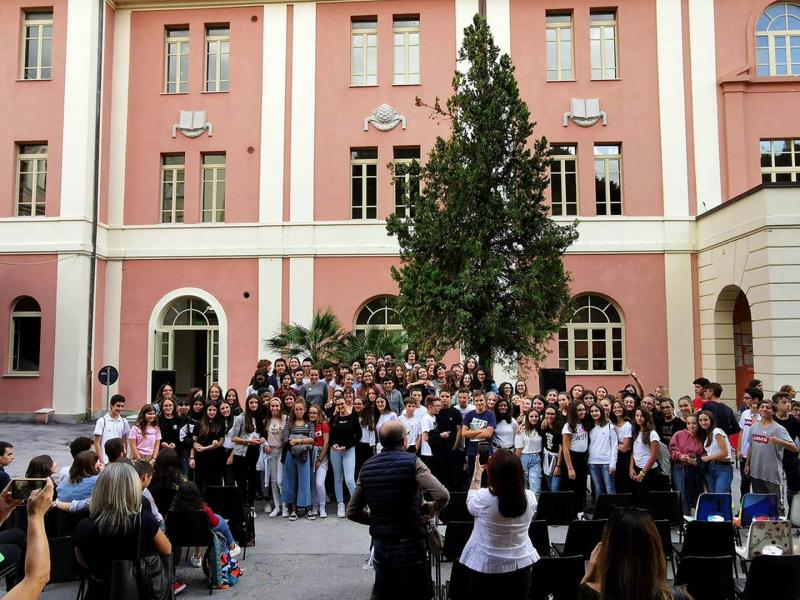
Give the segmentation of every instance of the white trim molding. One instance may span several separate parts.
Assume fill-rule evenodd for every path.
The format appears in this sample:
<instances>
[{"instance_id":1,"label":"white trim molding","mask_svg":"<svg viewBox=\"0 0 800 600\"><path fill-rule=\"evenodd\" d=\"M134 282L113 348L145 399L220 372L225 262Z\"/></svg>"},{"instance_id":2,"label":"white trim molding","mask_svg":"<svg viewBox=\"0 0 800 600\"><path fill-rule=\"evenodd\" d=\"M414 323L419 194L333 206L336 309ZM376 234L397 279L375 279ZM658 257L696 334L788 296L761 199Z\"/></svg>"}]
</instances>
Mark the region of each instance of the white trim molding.
<instances>
[{"instance_id":1,"label":"white trim molding","mask_svg":"<svg viewBox=\"0 0 800 600\"><path fill-rule=\"evenodd\" d=\"M510 0L486 0L486 15L488 24L495 41L501 52L511 56L511 34L510 11Z\"/></svg>"},{"instance_id":2,"label":"white trim molding","mask_svg":"<svg viewBox=\"0 0 800 600\"><path fill-rule=\"evenodd\" d=\"M283 261L281 257L261 258L259 260L258 317L259 321L258 358L278 358L275 354L266 348L265 340L275 335L280 329L282 313Z\"/></svg>"},{"instance_id":3,"label":"white trim molding","mask_svg":"<svg viewBox=\"0 0 800 600\"><path fill-rule=\"evenodd\" d=\"M117 11L114 18L113 62L111 89L111 106L108 189L108 221L110 225L121 226L124 221L124 205L126 162L129 82L131 17L131 11Z\"/></svg>"},{"instance_id":4,"label":"white trim molding","mask_svg":"<svg viewBox=\"0 0 800 600\"><path fill-rule=\"evenodd\" d=\"M121 320L121 305L123 269L123 262L119 260L105 261L105 286L103 336L103 364L119 367ZM118 382L110 386L110 394L118 393Z\"/></svg>"},{"instance_id":5,"label":"white trim molding","mask_svg":"<svg viewBox=\"0 0 800 600\"><path fill-rule=\"evenodd\" d=\"M304 257L291 257L289 263L289 322L306 326L310 325L313 316L314 280L314 257L308 256Z\"/></svg>"},{"instance_id":6,"label":"white trim molding","mask_svg":"<svg viewBox=\"0 0 800 600\"><path fill-rule=\"evenodd\" d=\"M471 24L474 16L478 11L478 0L455 0L455 40L456 44L455 49L455 59L457 60L459 51L463 43L464 35L464 29ZM459 72L465 73L469 67L466 64L456 63L456 67Z\"/></svg>"}]
</instances>

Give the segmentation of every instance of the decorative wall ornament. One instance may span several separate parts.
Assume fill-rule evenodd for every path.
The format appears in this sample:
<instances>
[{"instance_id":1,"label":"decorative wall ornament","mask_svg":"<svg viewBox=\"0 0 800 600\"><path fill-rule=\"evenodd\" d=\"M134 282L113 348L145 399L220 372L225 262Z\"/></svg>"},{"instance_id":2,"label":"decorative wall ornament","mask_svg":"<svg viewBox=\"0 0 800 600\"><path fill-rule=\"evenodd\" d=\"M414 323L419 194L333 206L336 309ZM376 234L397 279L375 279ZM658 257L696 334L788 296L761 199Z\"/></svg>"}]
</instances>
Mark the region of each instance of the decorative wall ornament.
<instances>
[{"instance_id":1,"label":"decorative wall ornament","mask_svg":"<svg viewBox=\"0 0 800 600\"><path fill-rule=\"evenodd\" d=\"M205 120L207 119L206 111L185 111L181 110L180 113L179 123L174 124L172 130L172 137L177 138L177 131L190 138L195 138L200 136L204 131L208 131L208 136L213 137L213 125Z\"/></svg>"},{"instance_id":2,"label":"decorative wall ornament","mask_svg":"<svg viewBox=\"0 0 800 600\"><path fill-rule=\"evenodd\" d=\"M378 107L368 116L364 119L364 131L367 131L370 123L380 131L389 131L396 127L398 124L402 123L402 128L405 129L407 124L406 117L399 115L395 109L389 105L384 103Z\"/></svg>"},{"instance_id":3,"label":"decorative wall ornament","mask_svg":"<svg viewBox=\"0 0 800 600\"><path fill-rule=\"evenodd\" d=\"M600 102L599 98L585 99L579 99L571 98L571 111L564 113L563 120L563 126L567 127L570 119L577 125L583 127L589 127L595 124L602 118L603 127L607 125L607 112L600 110Z\"/></svg>"}]
</instances>

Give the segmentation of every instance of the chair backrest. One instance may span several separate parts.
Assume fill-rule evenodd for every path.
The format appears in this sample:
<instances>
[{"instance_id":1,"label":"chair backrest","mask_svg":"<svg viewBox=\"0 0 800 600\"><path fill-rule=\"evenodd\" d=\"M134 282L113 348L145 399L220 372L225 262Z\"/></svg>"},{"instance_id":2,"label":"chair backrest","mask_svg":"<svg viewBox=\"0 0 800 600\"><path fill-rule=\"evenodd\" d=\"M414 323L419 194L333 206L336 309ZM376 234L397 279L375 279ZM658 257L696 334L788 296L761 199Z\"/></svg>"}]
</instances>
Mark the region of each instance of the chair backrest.
<instances>
[{"instance_id":1,"label":"chair backrest","mask_svg":"<svg viewBox=\"0 0 800 600\"><path fill-rule=\"evenodd\" d=\"M449 521L446 527L443 548L443 556L446 560L455 561L459 560L462 552L471 534L474 527L474 521Z\"/></svg>"},{"instance_id":2,"label":"chair backrest","mask_svg":"<svg viewBox=\"0 0 800 600\"><path fill-rule=\"evenodd\" d=\"M654 522L658 531L665 557L668 562L669 557L672 552L672 532L669 521L665 519L660 519L658 520L654 520Z\"/></svg>"},{"instance_id":3,"label":"chair backrest","mask_svg":"<svg viewBox=\"0 0 800 600\"><path fill-rule=\"evenodd\" d=\"M613 509L619 507L626 508L632 505L633 496L630 492L623 494L601 494L597 497L592 515L592 519L608 519Z\"/></svg>"},{"instance_id":4,"label":"chair backrest","mask_svg":"<svg viewBox=\"0 0 800 600\"><path fill-rule=\"evenodd\" d=\"M535 518L541 520L545 520L551 525L566 525L572 522L576 518L578 510L577 503L577 498L574 491L562 491L556 492L546 491L542 491L538 499Z\"/></svg>"},{"instance_id":5,"label":"chair backrest","mask_svg":"<svg viewBox=\"0 0 800 600\"><path fill-rule=\"evenodd\" d=\"M529 596L531 600L576 600L581 580L585 573L584 556L567 556L562 558L543 557L533 565L533 570L531 592Z\"/></svg>"},{"instance_id":6,"label":"chair backrest","mask_svg":"<svg viewBox=\"0 0 800 600\"><path fill-rule=\"evenodd\" d=\"M439 512L439 520L445 524L451 521L470 521L474 520L473 515L467 509L467 492L450 492L450 498L447 505Z\"/></svg>"},{"instance_id":7,"label":"chair backrest","mask_svg":"<svg viewBox=\"0 0 800 600\"><path fill-rule=\"evenodd\" d=\"M699 600L734 600L733 556L707 557L686 556L680 560L675 578L675 585L686 585L691 596Z\"/></svg>"},{"instance_id":8,"label":"chair backrest","mask_svg":"<svg viewBox=\"0 0 800 600\"><path fill-rule=\"evenodd\" d=\"M544 557L549 556L551 552L548 525L546 521L542 520L532 520L528 532L529 537L534 547L537 551L540 557Z\"/></svg>"},{"instance_id":9,"label":"chair backrest","mask_svg":"<svg viewBox=\"0 0 800 600\"><path fill-rule=\"evenodd\" d=\"M49 583L59 583L72 581L76 579L78 572L78 567L75 556L74 547L71 536L55 537L48 540L51 570Z\"/></svg>"},{"instance_id":10,"label":"chair backrest","mask_svg":"<svg viewBox=\"0 0 800 600\"><path fill-rule=\"evenodd\" d=\"M763 551L766 546L775 546L781 549L782 555L793 555L792 527L790 521L765 521L755 520L750 525L747 541L747 550L748 558L752 559L763 554Z\"/></svg>"},{"instance_id":11,"label":"chair backrest","mask_svg":"<svg viewBox=\"0 0 800 600\"><path fill-rule=\"evenodd\" d=\"M608 520L592 520L588 521L580 520L574 520L569 526L566 536L563 554L566 556L575 556L579 555L583 556L585 560L589 560L592 552L601 539Z\"/></svg>"},{"instance_id":12,"label":"chair backrest","mask_svg":"<svg viewBox=\"0 0 800 600\"><path fill-rule=\"evenodd\" d=\"M692 521L686 525L684 542L681 552L681 557L689 556L704 557L735 556L735 532L732 522Z\"/></svg>"},{"instance_id":13,"label":"chair backrest","mask_svg":"<svg viewBox=\"0 0 800 600\"><path fill-rule=\"evenodd\" d=\"M696 520L701 521L706 521L711 517L721 517L725 521L733 521L732 498L731 494L702 493L698 498L695 516Z\"/></svg>"},{"instance_id":14,"label":"chair backrest","mask_svg":"<svg viewBox=\"0 0 800 600\"><path fill-rule=\"evenodd\" d=\"M209 507L216 513L228 520L232 520L241 521L244 517L244 509L240 489L235 486L207 486L204 494L204 498Z\"/></svg>"},{"instance_id":15,"label":"chair backrest","mask_svg":"<svg viewBox=\"0 0 800 600\"><path fill-rule=\"evenodd\" d=\"M743 495L741 501L740 526L743 528L749 527L755 517L764 517L775 520L779 519L778 499L777 495L771 494L758 494L751 493Z\"/></svg>"},{"instance_id":16,"label":"chair backrest","mask_svg":"<svg viewBox=\"0 0 800 600\"><path fill-rule=\"evenodd\" d=\"M645 502L645 508L650 514L654 520L660 520L665 519L669 521L671 526L679 526L682 522L682 500L679 492L671 491L651 491L646 495Z\"/></svg>"},{"instance_id":17,"label":"chair backrest","mask_svg":"<svg viewBox=\"0 0 800 600\"><path fill-rule=\"evenodd\" d=\"M786 556L768 556L762 555L753 559L749 569L743 597L747 600L758 600L765 598L772 600L795 600L800 597L800 555Z\"/></svg>"},{"instance_id":18,"label":"chair backrest","mask_svg":"<svg viewBox=\"0 0 800 600\"><path fill-rule=\"evenodd\" d=\"M204 547L209 545L212 541L212 532L209 525L207 514L203 511L168 511L165 517L166 533L172 545L180 547L197 546Z\"/></svg>"}]
</instances>

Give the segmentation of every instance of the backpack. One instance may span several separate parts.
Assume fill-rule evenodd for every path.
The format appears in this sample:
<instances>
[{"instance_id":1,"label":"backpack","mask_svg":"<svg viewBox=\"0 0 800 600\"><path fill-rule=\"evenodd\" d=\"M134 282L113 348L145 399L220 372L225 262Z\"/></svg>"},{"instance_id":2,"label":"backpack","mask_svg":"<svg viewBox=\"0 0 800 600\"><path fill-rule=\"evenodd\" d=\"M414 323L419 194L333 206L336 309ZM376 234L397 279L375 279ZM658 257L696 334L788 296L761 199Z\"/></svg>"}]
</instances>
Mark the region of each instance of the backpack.
<instances>
[{"instance_id":1,"label":"backpack","mask_svg":"<svg viewBox=\"0 0 800 600\"><path fill-rule=\"evenodd\" d=\"M230 556L230 552L225 537L219 532L214 531L212 544L210 544L204 556L202 565L204 573L215 587L222 585L234 586L243 573L237 561Z\"/></svg>"}]
</instances>

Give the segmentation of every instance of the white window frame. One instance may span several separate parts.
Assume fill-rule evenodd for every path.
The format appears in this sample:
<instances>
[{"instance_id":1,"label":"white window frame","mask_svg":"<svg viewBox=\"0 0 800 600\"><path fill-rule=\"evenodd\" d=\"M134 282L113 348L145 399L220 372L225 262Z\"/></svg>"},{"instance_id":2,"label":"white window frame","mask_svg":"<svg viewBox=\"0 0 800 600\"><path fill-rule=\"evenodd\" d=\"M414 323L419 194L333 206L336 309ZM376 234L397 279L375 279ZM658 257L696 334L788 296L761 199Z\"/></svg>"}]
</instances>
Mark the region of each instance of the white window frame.
<instances>
[{"instance_id":1,"label":"white window frame","mask_svg":"<svg viewBox=\"0 0 800 600\"><path fill-rule=\"evenodd\" d=\"M52 41L53 13L52 8L39 10L33 9L23 11L23 20L21 42L22 40L22 47L20 55L20 78L24 80L34 81L35 80L43 80L47 81L52 79ZM27 66L27 41L30 39L37 39L37 60L35 66ZM45 64L43 58L44 40L49 39L51 43L50 52L48 58L50 64ZM50 19L29 19L28 14L45 14L50 12ZM44 69L50 69L50 76L46 77L41 76ZM35 36L28 36L29 28L37 30ZM45 27L49 27L50 36L46 36L44 31ZM31 68L35 76L31 77L26 76Z\"/></svg>"},{"instance_id":2,"label":"white window frame","mask_svg":"<svg viewBox=\"0 0 800 600\"><path fill-rule=\"evenodd\" d=\"M591 80L614 80L619 78L619 48L618 39L617 16L616 11L608 10L592 12L590 16L590 44ZM606 46L609 43L613 45L614 65L612 66L607 65ZM595 65L591 48L594 42L598 42L599 48L599 55L600 65ZM597 15L613 15L613 20L601 20L597 19ZM607 36L607 29L611 29L613 36L610 40ZM595 76L595 71L599 71L599 76Z\"/></svg>"},{"instance_id":3,"label":"white window frame","mask_svg":"<svg viewBox=\"0 0 800 600\"><path fill-rule=\"evenodd\" d=\"M358 333L364 334L369 330L376 329L392 331L403 331L403 326L399 323L389 323L388 313L396 313L399 321L399 311L395 306L397 299L395 296L386 295L376 297L363 304L356 314L353 324L353 330ZM359 324L360 317L366 313L367 324ZM382 321L379 323L372 323L376 317Z\"/></svg>"},{"instance_id":4,"label":"white window frame","mask_svg":"<svg viewBox=\"0 0 800 600\"><path fill-rule=\"evenodd\" d=\"M777 138L775 139L764 139L760 140L760 156L764 157L763 145L768 142L771 148L769 153L771 166L767 167L761 166L762 182L765 176L769 176L770 182L776 182L777 175L784 174L789 174L791 182L796 182L800 181L800 138ZM775 167L775 142L786 142L789 146L789 151L792 161L792 165Z\"/></svg>"},{"instance_id":5,"label":"white window frame","mask_svg":"<svg viewBox=\"0 0 800 600\"><path fill-rule=\"evenodd\" d=\"M394 158L393 163L395 166L395 171L393 175L393 182L398 190L401 185L404 192L404 201L407 202L411 192L412 180L411 174L407 171L415 159L418 163L420 159L420 147L402 148L408 150L416 150L418 155L416 158ZM404 218L414 218L415 205L408 206L408 204L398 204L397 191L395 191L394 200L394 212L397 214L399 210L409 208L410 214L401 215ZM405 172L401 174L397 174L397 167L405 167ZM415 185L419 186L420 182L419 177L415 177ZM396 148L395 151L402 149Z\"/></svg>"},{"instance_id":6,"label":"white window frame","mask_svg":"<svg viewBox=\"0 0 800 600\"><path fill-rule=\"evenodd\" d=\"M23 375L32 376L39 375L41 367L41 321L42 315L41 308L37 311L22 311L15 309L25 297L20 297L15 302L10 315L10 329L8 353L8 373L15 375ZM18 359L14 352L15 341L17 340L18 336L16 324L16 320L21 318L38 318L40 322L39 357L39 369L32 371L28 371L15 368L15 363ZM29 297L39 306L35 298Z\"/></svg>"},{"instance_id":7,"label":"white window frame","mask_svg":"<svg viewBox=\"0 0 800 600\"><path fill-rule=\"evenodd\" d=\"M47 158L48 156L46 143L38 144L33 143L29 144L17 144L16 180L15 201L15 216L45 216L46 207L47 175ZM23 161L31 161L35 167L32 173L34 185L31 191L30 215L24 215L20 214L20 203L22 179L22 165ZM46 152L42 153L23 153L22 149L27 146L44 146ZM44 175L45 179L44 193L44 197L40 202L39 197L39 190L36 184L40 175ZM37 214L37 209L41 206L41 214Z\"/></svg>"},{"instance_id":8,"label":"white window frame","mask_svg":"<svg viewBox=\"0 0 800 600\"><path fill-rule=\"evenodd\" d=\"M377 20L373 21L371 19L359 20L355 19L351 21L351 44L350 48L351 60L351 78L350 85L354 87L378 86L378 37ZM356 47L362 49L361 64L361 75L356 74L355 68L357 61L355 54ZM374 53L375 59L374 61L375 69L374 73L369 73L368 70L370 48ZM354 28L355 23L374 23L376 27L368 28ZM374 77L374 81L369 80Z\"/></svg>"},{"instance_id":9,"label":"white window frame","mask_svg":"<svg viewBox=\"0 0 800 600\"><path fill-rule=\"evenodd\" d=\"M188 26L165 27L164 34L165 43L164 52L164 79L163 94L183 94L188 93L188 57L187 60L187 72L183 73L181 69L181 57L184 55L189 56L190 48L190 30ZM169 60L170 56L176 56L176 69L175 74L177 78L174 82L169 80ZM185 35L178 37L170 37L170 32L185 31ZM174 85L174 90L170 91L170 85ZM170 51L174 47L175 52Z\"/></svg>"},{"instance_id":10,"label":"white window frame","mask_svg":"<svg viewBox=\"0 0 800 600\"><path fill-rule=\"evenodd\" d=\"M765 28L759 28L758 21L756 27L755 59L756 65L756 71L759 76L800 76L800 62L792 60L792 47L800 49L800 24L797 29L773 30L768 29L776 19L784 17L788 20L798 18L794 15L789 16L789 5L800 8L800 4L789 2L772 4L762 12L759 18L759 22L766 16L770 21ZM783 39L784 47L786 54L786 62L781 64L786 66L786 73L777 73L776 40ZM770 17L765 13L778 6L783 6L784 11L780 16ZM768 63L759 62L759 50L768 49ZM768 74L760 73L763 67L768 67Z\"/></svg>"},{"instance_id":11,"label":"white window frame","mask_svg":"<svg viewBox=\"0 0 800 600\"><path fill-rule=\"evenodd\" d=\"M225 211L226 179L227 158L225 153L211 152L202 155L201 174L201 222L206 223L219 223L224 222ZM205 183L212 183L212 196L210 200L210 204L211 208L206 208ZM218 156L223 158L223 162L219 164L205 162L207 157ZM222 192L222 207L219 206L220 189ZM222 211L222 218L219 219L217 213ZM220 176L220 171L224 172Z\"/></svg>"},{"instance_id":12,"label":"white window frame","mask_svg":"<svg viewBox=\"0 0 800 600\"><path fill-rule=\"evenodd\" d=\"M590 307L594 306L604 312L610 307L616 311L620 320L616 322L577 323L569 322L562 326L559 332L558 343L560 368L566 368L568 375L615 374L624 373L625 357L625 325L621 310L611 300L595 294L584 294L589 297ZM612 368L604 370L594 370L593 365L593 339L592 332L601 330L606 348L606 365ZM586 331L587 355L586 359L589 369L576 369L575 331ZM564 331L568 335L567 339L568 357L563 357L561 351ZM617 357L613 353L613 341L620 341L621 354ZM613 329L620 329L620 338L614 338ZM620 362L621 370L614 370L614 361ZM581 310L587 310L587 307L579 307L572 316Z\"/></svg>"},{"instance_id":13,"label":"white window frame","mask_svg":"<svg viewBox=\"0 0 800 600\"><path fill-rule=\"evenodd\" d=\"M604 190L602 198L595 197L596 207L604 204L606 211L603 215L598 209L597 216L619 216L624 214L623 177L622 158L622 148L621 144L611 143L597 143L594 147L595 180L601 169L604 180ZM620 188L620 192L619 213L613 213L611 209L613 204L611 200L611 183L610 176L612 173L611 166L615 160L618 166L618 172ZM608 148L617 146L617 152L612 154L602 153L598 153L598 149L602 147Z\"/></svg>"},{"instance_id":14,"label":"white window frame","mask_svg":"<svg viewBox=\"0 0 800 600\"><path fill-rule=\"evenodd\" d=\"M546 16L546 63L549 63L548 56L552 50L555 52L556 64L556 73L557 77L551 79L551 71L548 64L546 64L547 81L572 81L576 80L576 71L574 41L574 18L572 13L555 13ZM565 30L569 30L570 36L569 44L571 59L571 68L564 67L565 59L562 52L562 44L567 42L563 39ZM547 22L547 16L570 16L570 21ZM547 33L551 31L555 32L555 40L547 40Z\"/></svg>"},{"instance_id":15,"label":"white window frame","mask_svg":"<svg viewBox=\"0 0 800 600\"><path fill-rule=\"evenodd\" d=\"M367 220L371 221L377 219L378 194L377 167L378 163L377 148L352 148L350 161L350 193L351 209L350 214L352 220ZM374 205L375 217L367 217L367 211L370 207L367 201L368 185L369 179L375 179L375 200ZM360 207L354 205L355 198L353 193L354 187L353 181L356 176L353 175L353 167L359 167L360 173L359 177L361 188L361 203ZM376 159L369 158L353 159L352 152L357 151L366 151L368 150L376 152ZM360 208L361 212L361 218L352 217L355 208ZM369 166L375 166L375 175L371 176L367 174Z\"/></svg>"},{"instance_id":16,"label":"white window frame","mask_svg":"<svg viewBox=\"0 0 800 600\"><path fill-rule=\"evenodd\" d=\"M161 195L160 218L160 223L183 223L185 210L185 154L162 154L161 159ZM167 158L179 158L183 160L180 164L167 164ZM178 194L178 185L183 183L184 187L184 194ZM166 194L167 185L171 185L172 189L169 199ZM178 208L178 200L180 197L183 202L183 208ZM168 218L164 217L168 214Z\"/></svg>"},{"instance_id":17,"label":"white window frame","mask_svg":"<svg viewBox=\"0 0 800 600\"><path fill-rule=\"evenodd\" d=\"M578 216L580 207L580 199L578 169L577 144L569 143L562 144L552 144L551 146L566 148L574 148L574 154L555 154L551 156L552 163L558 162L561 166L560 173L553 174L551 164L551 182L554 175L558 175L560 179L561 189L561 198L557 199L553 197L552 183L550 187L551 193L551 214L554 216ZM566 169L567 163L572 163L573 167L569 173L573 173L575 177L575 199L573 203L566 198L567 191L566 180L568 174ZM557 215L553 209L555 205L559 205L561 213ZM574 204L574 213L568 212L568 209Z\"/></svg>"},{"instance_id":18,"label":"white window frame","mask_svg":"<svg viewBox=\"0 0 800 600\"><path fill-rule=\"evenodd\" d=\"M417 15L406 17L395 17L393 23L393 71L394 71L398 52L402 53L403 57L403 71L401 72L393 72L393 85L417 85L421 84L421 32L420 17ZM412 66L410 56L410 48L417 46L417 64ZM397 25L400 22L406 22L409 21L417 21L418 25L409 27ZM410 36L415 34L417 35L417 43L413 45L410 41ZM402 44L397 44L397 36L402 36Z\"/></svg>"},{"instance_id":19,"label":"white window frame","mask_svg":"<svg viewBox=\"0 0 800 600\"><path fill-rule=\"evenodd\" d=\"M229 24L221 24L217 25L206 25L205 30L205 47L204 78L204 91L210 93L220 93L229 91L230 77L230 28ZM228 55L228 79L221 79L222 56ZM217 77L213 80L209 79L209 66L212 59L215 64ZM209 31L213 29L222 29L227 27L228 33L223 35L210 35ZM223 45L227 43L227 50L223 50Z\"/></svg>"}]
</instances>

